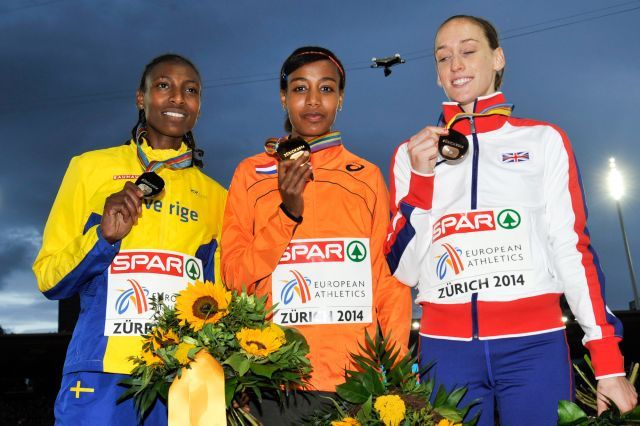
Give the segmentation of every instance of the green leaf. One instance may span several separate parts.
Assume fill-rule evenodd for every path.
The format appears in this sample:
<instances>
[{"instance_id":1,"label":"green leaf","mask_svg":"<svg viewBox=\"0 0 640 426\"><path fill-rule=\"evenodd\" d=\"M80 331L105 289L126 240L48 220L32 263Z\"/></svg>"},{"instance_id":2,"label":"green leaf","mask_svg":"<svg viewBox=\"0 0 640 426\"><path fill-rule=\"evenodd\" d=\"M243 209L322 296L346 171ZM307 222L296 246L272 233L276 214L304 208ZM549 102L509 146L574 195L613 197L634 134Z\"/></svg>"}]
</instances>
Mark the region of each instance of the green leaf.
<instances>
[{"instance_id":1,"label":"green leaf","mask_svg":"<svg viewBox=\"0 0 640 426\"><path fill-rule=\"evenodd\" d=\"M445 405L455 407L457 406L465 394L466 394L467 390L466 388L458 388L451 392L448 396L446 400Z\"/></svg>"},{"instance_id":2,"label":"green leaf","mask_svg":"<svg viewBox=\"0 0 640 426\"><path fill-rule=\"evenodd\" d=\"M455 422L460 422L464 419L460 413L456 408L444 406L440 407L434 408L434 411L438 413L442 416L446 418Z\"/></svg>"},{"instance_id":3,"label":"green leaf","mask_svg":"<svg viewBox=\"0 0 640 426\"><path fill-rule=\"evenodd\" d=\"M195 339L189 336L183 336L182 339L183 342L197 346L199 344L198 340Z\"/></svg>"},{"instance_id":4,"label":"green leaf","mask_svg":"<svg viewBox=\"0 0 640 426\"><path fill-rule=\"evenodd\" d=\"M436 397L434 401L434 407L439 407L443 405L447 398L447 394L444 385L440 385L436 394Z\"/></svg>"},{"instance_id":5,"label":"green leaf","mask_svg":"<svg viewBox=\"0 0 640 426\"><path fill-rule=\"evenodd\" d=\"M370 394L364 387L361 383L354 381L348 382L336 386L336 391L339 396L349 402L357 404L361 404L365 402L370 396Z\"/></svg>"},{"instance_id":6,"label":"green leaf","mask_svg":"<svg viewBox=\"0 0 640 426\"><path fill-rule=\"evenodd\" d=\"M639 405L629 412L623 414L622 418L626 420L640 421L640 405Z\"/></svg>"},{"instance_id":7,"label":"green leaf","mask_svg":"<svg viewBox=\"0 0 640 426\"><path fill-rule=\"evenodd\" d=\"M558 404L558 426L567 426L577 424L576 421L586 420L587 416L585 412L577 405L571 401L561 400Z\"/></svg>"},{"instance_id":8,"label":"green leaf","mask_svg":"<svg viewBox=\"0 0 640 426\"><path fill-rule=\"evenodd\" d=\"M271 378L273 373L281 368L276 365L268 365L253 363L251 363L250 370L254 373L260 376L265 376L263 377Z\"/></svg>"},{"instance_id":9,"label":"green leaf","mask_svg":"<svg viewBox=\"0 0 640 426\"><path fill-rule=\"evenodd\" d=\"M226 379L225 382L225 397L226 407L230 407L236 390L238 381L237 378L233 377L234 378Z\"/></svg>"},{"instance_id":10,"label":"green leaf","mask_svg":"<svg viewBox=\"0 0 640 426\"><path fill-rule=\"evenodd\" d=\"M232 367L238 374L238 375L242 376L249 370L250 366L250 361L246 357L246 356L241 353L235 353L225 360L223 363Z\"/></svg>"}]
</instances>

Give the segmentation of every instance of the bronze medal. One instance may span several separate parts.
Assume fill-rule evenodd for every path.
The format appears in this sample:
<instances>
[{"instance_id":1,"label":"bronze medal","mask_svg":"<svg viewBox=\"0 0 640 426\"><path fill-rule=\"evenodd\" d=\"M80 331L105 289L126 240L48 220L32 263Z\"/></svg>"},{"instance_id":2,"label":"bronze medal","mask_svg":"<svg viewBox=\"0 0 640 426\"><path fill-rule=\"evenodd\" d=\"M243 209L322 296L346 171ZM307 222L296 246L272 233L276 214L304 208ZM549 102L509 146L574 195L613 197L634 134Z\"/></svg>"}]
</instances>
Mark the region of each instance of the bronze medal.
<instances>
[{"instance_id":1,"label":"bronze medal","mask_svg":"<svg viewBox=\"0 0 640 426\"><path fill-rule=\"evenodd\" d=\"M469 148L469 143L465 135L452 129L449 129L449 134L447 135L440 136L438 143L438 150L440 154L445 160L454 161L464 158Z\"/></svg>"},{"instance_id":2,"label":"bronze medal","mask_svg":"<svg viewBox=\"0 0 640 426\"><path fill-rule=\"evenodd\" d=\"M135 183L135 184L143 193L145 198L151 198L159 194L163 189L165 184L163 179L158 175L154 172L146 172L139 176Z\"/></svg>"}]
</instances>

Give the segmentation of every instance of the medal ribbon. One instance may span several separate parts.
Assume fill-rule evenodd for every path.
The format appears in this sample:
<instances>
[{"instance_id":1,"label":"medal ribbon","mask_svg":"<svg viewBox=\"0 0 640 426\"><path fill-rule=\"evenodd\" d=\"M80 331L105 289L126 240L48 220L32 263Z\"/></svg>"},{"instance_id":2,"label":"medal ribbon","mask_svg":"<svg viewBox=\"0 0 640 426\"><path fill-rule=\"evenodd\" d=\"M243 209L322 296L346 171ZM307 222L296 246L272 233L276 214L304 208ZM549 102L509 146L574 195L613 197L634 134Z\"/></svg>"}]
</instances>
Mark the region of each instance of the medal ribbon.
<instances>
[{"instance_id":1,"label":"medal ribbon","mask_svg":"<svg viewBox=\"0 0 640 426\"><path fill-rule=\"evenodd\" d=\"M307 142L311 148L312 153L334 146L341 145L341 132L335 131L336 132L331 132L315 138ZM286 136L281 138L270 138L265 143L265 151L272 156L276 151L280 142L285 142Z\"/></svg>"},{"instance_id":2,"label":"medal ribbon","mask_svg":"<svg viewBox=\"0 0 640 426\"><path fill-rule=\"evenodd\" d=\"M154 172L163 167L167 167L171 169L182 169L192 166L193 154L192 150L189 150L177 156L162 161L152 160L154 161L149 161L147 156L142 149L142 137L146 131L144 128L138 128L136 131L137 155L140 162L146 172Z\"/></svg>"},{"instance_id":3,"label":"medal ribbon","mask_svg":"<svg viewBox=\"0 0 640 426\"><path fill-rule=\"evenodd\" d=\"M462 112L455 115L448 121L445 127L449 129L458 121L465 118L481 117L485 116L496 115L510 116L512 112L513 108L513 104L506 103L502 103L489 107L478 113L470 113Z\"/></svg>"}]
</instances>

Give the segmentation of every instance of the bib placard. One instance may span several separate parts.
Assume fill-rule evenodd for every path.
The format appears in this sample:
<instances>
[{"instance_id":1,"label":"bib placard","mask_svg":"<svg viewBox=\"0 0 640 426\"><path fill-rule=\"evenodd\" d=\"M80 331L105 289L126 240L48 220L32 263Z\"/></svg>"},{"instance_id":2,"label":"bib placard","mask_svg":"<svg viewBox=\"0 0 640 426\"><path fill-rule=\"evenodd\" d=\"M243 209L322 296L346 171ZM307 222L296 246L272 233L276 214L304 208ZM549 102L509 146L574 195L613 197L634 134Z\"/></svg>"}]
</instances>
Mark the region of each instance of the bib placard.
<instances>
[{"instance_id":1,"label":"bib placard","mask_svg":"<svg viewBox=\"0 0 640 426\"><path fill-rule=\"evenodd\" d=\"M369 238L333 238L331 239L316 239L294 240L288 246L272 276L272 291L273 303L278 304L274 322L281 325L341 324L350 323L372 323L372 280Z\"/></svg>"},{"instance_id":2,"label":"bib placard","mask_svg":"<svg viewBox=\"0 0 640 426\"><path fill-rule=\"evenodd\" d=\"M509 208L499 208L447 214L438 218L433 227L432 243L428 253L429 271L429 299L443 303L456 303L468 301L471 294L488 292L495 296L503 296L508 299L510 295L517 294L533 283L532 274L533 270L529 237L530 221L527 211Z\"/></svg>"},{"instance_id":3,"label":"bib placard","mask_svg":"<svg viewBox=\"0 0 640 426\"><path fill-rule=\"evenodd\" d=\"M141 249L134 250L121 250L115 257L108 270L107 299L107 307L105 319L105 336L141 335L148 333L153 311L151 307L151 301L159 292L163 294L165 303L170 306L174 305L177 293L196 280L202 280L202 262L198 258L177 252Z\"/></svg>"}]
</instances>

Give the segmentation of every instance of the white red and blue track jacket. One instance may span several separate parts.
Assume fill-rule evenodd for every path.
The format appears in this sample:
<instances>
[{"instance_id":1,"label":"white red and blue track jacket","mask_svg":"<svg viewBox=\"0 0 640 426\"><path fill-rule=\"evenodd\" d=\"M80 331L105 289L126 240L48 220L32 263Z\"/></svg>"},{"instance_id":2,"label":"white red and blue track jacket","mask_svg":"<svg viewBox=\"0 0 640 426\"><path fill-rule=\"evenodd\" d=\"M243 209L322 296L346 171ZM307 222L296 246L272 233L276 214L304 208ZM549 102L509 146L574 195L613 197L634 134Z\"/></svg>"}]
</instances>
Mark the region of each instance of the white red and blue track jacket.
<instances>
[{"instance_id":1,"label":"white red and blue track jacket","mask_svg":"<svg viewBox=\"0 0 640 426\"><path fill-rule=\"evenodd\" d=\"M452 128L466 135L470 146L466 157L456 164L438 161L433 175L422 175L412 170L406 142L397 147L391 166L391 197L392 220L385 250L391 270L400 281L419 290L416 302L422 305L421 336L460 340L504 338L544 333L564 328L559 300L564 293L572 311L585 333L583 342L590 351L597 378L624 375L623 359L618 346L622 335L621 323L605 305L604 278L587 229L587 211L579 172L569 140L563 131L554 125L529 119L493 115L458 121ZM499 92L476 100L474 112L505 103L504 95ZM446 102L443 107L444 123L463 110L457 103Z\"/></svg>"}]
</instances>

